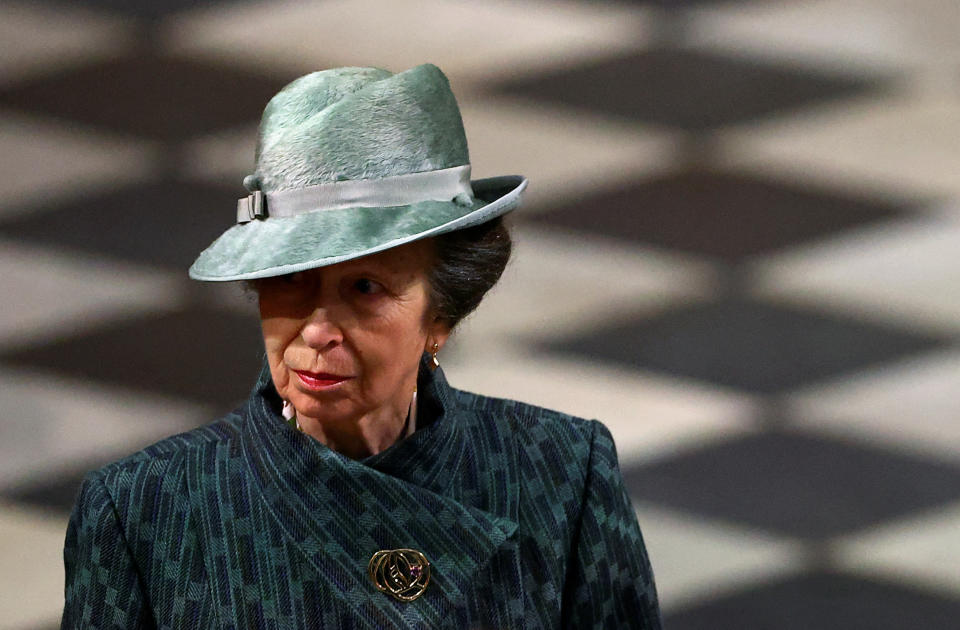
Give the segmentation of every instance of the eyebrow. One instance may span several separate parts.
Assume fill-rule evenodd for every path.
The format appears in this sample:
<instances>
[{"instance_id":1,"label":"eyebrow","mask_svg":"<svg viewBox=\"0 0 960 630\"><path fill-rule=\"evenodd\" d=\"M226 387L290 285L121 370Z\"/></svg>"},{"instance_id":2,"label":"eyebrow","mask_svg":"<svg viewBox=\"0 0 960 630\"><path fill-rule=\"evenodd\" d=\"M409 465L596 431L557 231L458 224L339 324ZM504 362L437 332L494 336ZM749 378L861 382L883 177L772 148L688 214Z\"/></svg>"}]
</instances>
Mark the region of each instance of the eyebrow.
<instances>
[{"instance_id":1,"label":"eyebrow","mask_svg":"<svg viewBox=\"0 0 960 630\"><path fill-rule=\"evenodd\" d=\"M393 275L406 275L415 271L415 269L401 268L398 269L397 267L378 260L368 260L364 261L359 260L355 261L350 261L357 263L348 268L351 270L362 270L366 268L370 268L379 271L386 272Z\"/></svg>"}]
</instances>

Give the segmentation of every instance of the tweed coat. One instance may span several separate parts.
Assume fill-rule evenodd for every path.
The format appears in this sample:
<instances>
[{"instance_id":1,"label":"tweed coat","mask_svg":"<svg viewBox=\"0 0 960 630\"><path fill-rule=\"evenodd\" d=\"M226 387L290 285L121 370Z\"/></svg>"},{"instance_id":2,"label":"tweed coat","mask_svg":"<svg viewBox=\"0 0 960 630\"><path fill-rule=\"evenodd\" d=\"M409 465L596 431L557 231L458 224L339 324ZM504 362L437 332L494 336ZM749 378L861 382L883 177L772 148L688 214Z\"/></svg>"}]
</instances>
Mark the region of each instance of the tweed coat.
<instances>
[{"instance_id":1,"label":"tweed coat","mask_svg":"<svg viewBox=\"0 0 960 630\"><path fill-rule=\"evenodd\" d=\"M66 597L62 628L182 628L186 629L377 628L615 628L660 629L660 618L652 573L636 518L622 481L611 436L604 425L513 401L484 397L451 388L440 370L431 373L423 365L419 376L418 431L382 452L362 460L350 460L288 426L280 415L280 401L265 368L245 405L210 425L166 439L86 476L72 514L65 543ZM368 561L378 549L418 549L431 561L431 580L421 598L405 603L377 590L367 574Z\"/></svg>"}]
</instances>

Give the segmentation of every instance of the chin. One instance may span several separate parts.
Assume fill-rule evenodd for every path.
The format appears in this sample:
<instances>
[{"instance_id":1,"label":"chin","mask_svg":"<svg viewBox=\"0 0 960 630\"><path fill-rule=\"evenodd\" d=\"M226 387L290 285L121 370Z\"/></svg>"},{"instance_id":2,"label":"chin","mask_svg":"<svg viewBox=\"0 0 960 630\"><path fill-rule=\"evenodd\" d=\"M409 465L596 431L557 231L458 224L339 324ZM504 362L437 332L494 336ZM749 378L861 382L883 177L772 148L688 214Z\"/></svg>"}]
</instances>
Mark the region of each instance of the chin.
<instances>
[{"instance_id":1,"label":"chin","mask_svg":"<svg viewBox=\"0 0 960 630\"><path fill-rule=\"evenodd\" d=\"M348 401L332 401L326 402L318 400L310 395L299 392L290 399L294 406L301 415L320 420L332 420L352 417L352 405L344 404Z\"/></svg>"}]
</instances>

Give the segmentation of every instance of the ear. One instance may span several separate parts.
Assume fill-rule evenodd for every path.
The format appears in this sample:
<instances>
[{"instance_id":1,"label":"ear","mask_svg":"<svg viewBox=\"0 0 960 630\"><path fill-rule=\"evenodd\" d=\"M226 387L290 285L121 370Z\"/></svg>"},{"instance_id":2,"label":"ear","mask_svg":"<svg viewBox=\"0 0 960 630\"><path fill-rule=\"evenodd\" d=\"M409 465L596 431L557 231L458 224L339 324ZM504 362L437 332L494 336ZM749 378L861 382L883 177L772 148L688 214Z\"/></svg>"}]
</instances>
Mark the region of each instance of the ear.
<instances>
[{"instance_id":1,"label":"ear","mask_svg":"<svg viewBox=\"0 0 960 630\"><path fill-rule=\"evenodd\" d=\"M450 327L439 319L435 319L428 329L428 333L426 343L425 352L429 353L433 353L433 345L435 342L438 346L437 351L441 351L451 333Z\"/></svg>"}]
</instances>

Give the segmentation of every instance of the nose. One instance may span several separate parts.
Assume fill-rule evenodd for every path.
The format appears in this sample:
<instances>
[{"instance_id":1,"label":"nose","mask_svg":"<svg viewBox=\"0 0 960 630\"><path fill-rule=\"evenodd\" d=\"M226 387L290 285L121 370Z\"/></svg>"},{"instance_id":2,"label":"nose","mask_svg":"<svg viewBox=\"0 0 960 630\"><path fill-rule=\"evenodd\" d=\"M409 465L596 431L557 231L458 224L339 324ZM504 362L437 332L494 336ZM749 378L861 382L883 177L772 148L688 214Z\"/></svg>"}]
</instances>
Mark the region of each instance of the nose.
<instances>
[{"instance_id":1,"label":"nose","mask_svg":"<svg viewBox=\"0 0 960 630\"><path fill-rule=\"evenodd\" d=\"M333 316L330 308L323 306L317 306L305 323L301 331L301 335L307 345L313 349L320 351L340 344L343 340L343 331Z\"/></svg>"}]
</instances>

